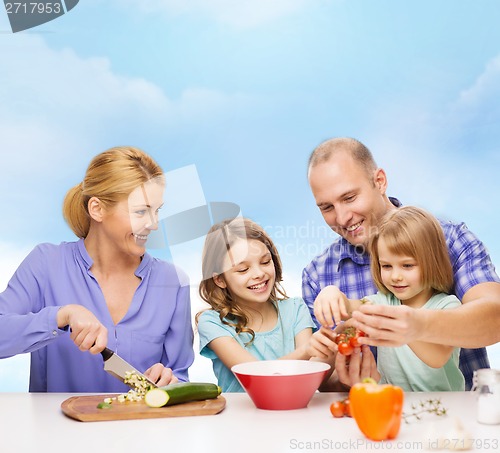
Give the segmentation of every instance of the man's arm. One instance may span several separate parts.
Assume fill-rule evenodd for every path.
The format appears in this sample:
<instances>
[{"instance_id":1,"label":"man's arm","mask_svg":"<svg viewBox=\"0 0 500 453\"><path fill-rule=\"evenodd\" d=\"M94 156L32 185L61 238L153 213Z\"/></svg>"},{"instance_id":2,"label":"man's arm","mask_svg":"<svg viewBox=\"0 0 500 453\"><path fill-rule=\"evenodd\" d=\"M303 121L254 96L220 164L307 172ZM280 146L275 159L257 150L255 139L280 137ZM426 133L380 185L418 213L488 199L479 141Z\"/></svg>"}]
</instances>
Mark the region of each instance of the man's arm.
<instances>
[{"instance_id":1,"label":"man's arm","mask_svg":"<svg viewBox=\"0 0 500 453\"><path fill-rule=\"evenodd\" d=\"M353 313L353 325L365 332L369 336L360 338L359 342L373 346L399 346L415 341L421 341L465 348L480 348L500 342L500 283L493 282L479 283L467 291L462 299L462 305L454 309L446 310L431 310L413 309L405 306L397 307L365 304Z\"/></svg>"}]
</instances>

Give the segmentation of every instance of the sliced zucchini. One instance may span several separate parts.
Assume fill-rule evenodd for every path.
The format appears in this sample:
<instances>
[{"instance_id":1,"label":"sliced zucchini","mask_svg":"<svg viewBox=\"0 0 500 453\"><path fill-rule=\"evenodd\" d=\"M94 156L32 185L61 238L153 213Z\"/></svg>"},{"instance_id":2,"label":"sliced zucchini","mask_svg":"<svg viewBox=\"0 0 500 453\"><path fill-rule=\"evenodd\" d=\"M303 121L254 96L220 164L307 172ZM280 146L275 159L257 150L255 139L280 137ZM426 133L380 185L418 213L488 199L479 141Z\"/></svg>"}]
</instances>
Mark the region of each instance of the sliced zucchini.
<instances>
[{"instance_id":1,"label":"sliced zucchini","mask_svg":"<svg viewBox=\"0 0 500 453\"><path fill-rule=\"evenodd\" d=\"M155 388L148 390L144 398L145 403L150 407L157 408L165 406L168 402L170 397L168 393L164 389L160 388Z\"/></svg>"},{"instance_id":2,"label":"sliced zucchini","mask_svg":"<svg viewBox=\"0 0 500 453\"><path fill-rule=\"evenodd\" d=\"M151 407L160 407L173 405L193 401L197 401L217 398L221 393L221 388L215 384L209 383L181 382L162 387L150 389L145 396L145 403Z\"/></svg>"}]
</instances>

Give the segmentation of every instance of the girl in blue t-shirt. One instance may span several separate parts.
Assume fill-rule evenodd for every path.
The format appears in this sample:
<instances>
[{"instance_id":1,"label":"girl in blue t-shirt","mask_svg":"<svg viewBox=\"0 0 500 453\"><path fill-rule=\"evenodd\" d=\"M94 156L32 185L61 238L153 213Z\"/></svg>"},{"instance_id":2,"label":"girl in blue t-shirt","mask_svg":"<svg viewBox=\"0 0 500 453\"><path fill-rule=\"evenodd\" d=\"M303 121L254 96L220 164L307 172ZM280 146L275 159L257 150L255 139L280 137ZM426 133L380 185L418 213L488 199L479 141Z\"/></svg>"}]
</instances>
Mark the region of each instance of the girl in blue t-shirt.
<instances>
[{"instance_id":1,"label":"girl in blue t-shirt","mask_svg":"<svg viewBox=\"0 0 500 453\"><path fill-rule=\"evenodd\" d=\"M199 288L200 295L212 308L197 314L201 355L212 359L215 374L224 392L244 391L231 371L231 367L240 363L259 360L285 359L320 360L334 364L334 336L328 328L322 328L313 334L314 323L302 298L288 298L280 283L282 279L282 265L276 248L271 239L259 225L249 219L235 218L214 225L207 234L202 259L203 278Z\"/></svg>"}]
</instances>

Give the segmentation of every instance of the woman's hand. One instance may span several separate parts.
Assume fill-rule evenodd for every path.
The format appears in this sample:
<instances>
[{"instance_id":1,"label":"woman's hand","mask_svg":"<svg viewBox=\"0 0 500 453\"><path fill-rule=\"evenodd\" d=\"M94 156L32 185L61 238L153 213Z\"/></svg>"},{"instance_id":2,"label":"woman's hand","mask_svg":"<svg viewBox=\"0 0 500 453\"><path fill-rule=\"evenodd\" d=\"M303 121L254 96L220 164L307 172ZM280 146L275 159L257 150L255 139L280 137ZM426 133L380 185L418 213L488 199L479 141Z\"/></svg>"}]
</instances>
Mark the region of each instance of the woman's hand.
<instances>
[{"instance_id":1,"label":"woman's hand","mask_svg":"<svg viewBox=\"0 0 500 453\"><path fill-rule=\"evenodd\" d=\"M165 367L160 363L156 363L151 367L147 370L146 370L144 374L149 380L153 382L159 387L178 382L178 378L174 375L171 369Z\"/></svg>"},{"instance_id":2,"label":"woman's hand","mask_svg":"<svg viewBox=\"0 0 500 453\"><path fill-rule=\"evenodd\" d=\"M338 379L341 383L350 387L368 377L372 377L377 383L380 379L380 375L377 368L375 359L369 347L369 346L364 345L359 348L354 348L353 353L349 356L345 356L341 354L337 354L335 365Z\"/></svg>"},{"instance_id":3,"label":"woman's hand","mask_svg":"<svg viewBox=\"0 0 500 453\"><path fill-rule=\"evenodd\" d=\"M57 314L57 324L59 328L69 326L71 332L70 337L77 347L82 351L88 351L94 355L100 352L107 346L108 333L107 329L99 321L92 312L80 305L72 304L61 307Z\"/></svg>"},{"instance_id":4,"label":"woman's hand","mask_svg":"<svg viewBox=\"0 0 500 453\"><path fill-rule=\"evenodd\" d=\"M346 296L336 286L330 285L322 289L314 301L314 314L319 323L323 326L328 327L333 327L334 323L339 324L343 319L347 319L349 316L348 308L349 306L349 302Z\"/></svg>"}]
</instances>

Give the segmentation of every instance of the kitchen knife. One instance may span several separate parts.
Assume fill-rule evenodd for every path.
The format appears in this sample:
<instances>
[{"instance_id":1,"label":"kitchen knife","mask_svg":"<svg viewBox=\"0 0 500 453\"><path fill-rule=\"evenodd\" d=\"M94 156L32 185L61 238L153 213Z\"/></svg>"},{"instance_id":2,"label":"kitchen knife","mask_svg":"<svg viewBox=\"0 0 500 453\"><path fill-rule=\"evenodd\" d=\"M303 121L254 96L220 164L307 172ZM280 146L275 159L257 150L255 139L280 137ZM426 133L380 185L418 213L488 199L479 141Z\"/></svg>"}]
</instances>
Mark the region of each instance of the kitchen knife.
<instances>
[{"instance_id":1,"label":"kitchen knife","mask_svg":"<svg viewBox=\"0 0 500 453\"><path fill-rule=\"evenodd\" d=\"M109 348L105 348L101 353L104 361L104 370L106 371L123 382L125 378L127 372L135 374L142 377L149 383L156 388L156 385L145 376L137 370L130 364L122 358ZM126 384L133 388L135 387L130 384Z\"/></svg>"}]
</instances>

